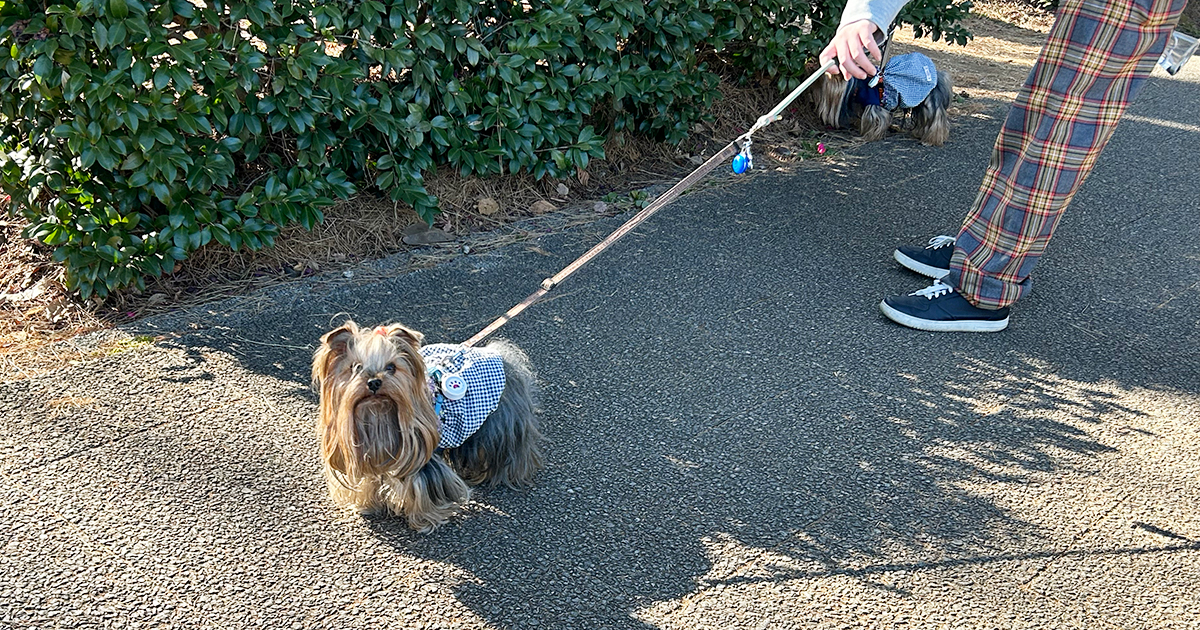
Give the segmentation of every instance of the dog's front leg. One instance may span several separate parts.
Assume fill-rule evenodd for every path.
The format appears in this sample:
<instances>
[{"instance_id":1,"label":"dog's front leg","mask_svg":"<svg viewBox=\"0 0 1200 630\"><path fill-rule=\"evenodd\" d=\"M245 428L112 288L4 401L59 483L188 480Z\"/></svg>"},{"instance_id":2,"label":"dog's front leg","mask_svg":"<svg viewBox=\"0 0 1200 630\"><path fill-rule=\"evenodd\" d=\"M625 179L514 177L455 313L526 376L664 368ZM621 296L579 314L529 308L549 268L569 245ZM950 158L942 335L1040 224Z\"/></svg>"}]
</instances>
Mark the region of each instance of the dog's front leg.
<instances>
[{"instance_id":1,"label":"dog's front leg","mask_svg":"<svg viewBox=\"0 0 1200 630\"><path fill-rule=\"evenodd\" d=\"M393 512L406 518L410 527L419 531L428 532L445 523L455 512L460 504L470 499L470 488L439 456L435 456L418 473L401 479L393 477L384 479L389 505Z\"/></svg>"}]
</instances>

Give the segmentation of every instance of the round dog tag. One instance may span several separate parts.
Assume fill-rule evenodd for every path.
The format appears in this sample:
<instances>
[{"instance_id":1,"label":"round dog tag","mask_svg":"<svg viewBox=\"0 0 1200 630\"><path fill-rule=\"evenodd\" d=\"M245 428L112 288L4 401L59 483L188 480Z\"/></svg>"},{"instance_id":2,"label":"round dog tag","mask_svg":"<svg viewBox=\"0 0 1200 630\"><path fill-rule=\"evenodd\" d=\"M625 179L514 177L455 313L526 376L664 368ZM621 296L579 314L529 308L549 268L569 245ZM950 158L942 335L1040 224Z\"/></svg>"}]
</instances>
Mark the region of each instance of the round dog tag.
<instances>
[{"instance_id":1,"label":"round dog tag","mask_svg":"<svg viewBox=\"0 0 1200 630\"><path fill-rule=\"evenodd\" d=\"M453 401L462 399L467 393L467 383L462 377L456 374L447 374L442 377L440 384L443 396L447 399Z\"/></svg>"}]
</instances>

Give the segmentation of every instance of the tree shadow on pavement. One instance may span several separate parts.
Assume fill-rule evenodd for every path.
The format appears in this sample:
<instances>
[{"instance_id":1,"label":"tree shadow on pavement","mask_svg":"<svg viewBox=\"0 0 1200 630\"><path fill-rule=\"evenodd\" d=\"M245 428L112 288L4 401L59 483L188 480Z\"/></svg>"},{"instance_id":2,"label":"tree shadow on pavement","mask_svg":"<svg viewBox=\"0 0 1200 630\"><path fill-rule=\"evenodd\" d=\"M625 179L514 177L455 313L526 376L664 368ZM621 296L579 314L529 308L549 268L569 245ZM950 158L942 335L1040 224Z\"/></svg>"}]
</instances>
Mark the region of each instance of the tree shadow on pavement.
<instances>
[{"instance_id":1,"label":"tree shadow on pavement","mask_svg":"<svg viewBox=\"0 0 1200 630\"><path fill-rule=\"evenodd\" d=\"M1072 250L1047 264L1034 299L1017 311L1015 328L997 336L942 336L905 330L882 320L861 294L880 296L923 281L900 271L876 273L889 247L955 223L973 196L973 182L955 183L960 172L981 172L995 126L968 127L955 150L971 151L966 164L897 142L863 149L862 162L875 173L909 173L902 205L870 204L889 179L811 171L755 184L745 198L711 193L690 206L706 220L645 227L641 239L607 261L601 287L584 287L530 319L538 322L510 332L542 362L551 465L530 494L486 493L481 498L502 525L448 558L476 578L459 586L458 597L491 623L503 627L586 625L590 627L749 627L796 622L815 608L852 623L856 601L941 591L930 580L964 584L955 595L988 615L990 591L1027 589L1055 563L1182 562L1200 548L1200 536L1176 533L1133 545L1105 528L1172 532L1170 515L1148 524L1114 515L1135 496L1184 482L1179 470L1158 470L1160 454L1198 412L1196 309L1200 232L1182 216L1191 203L1153 178L1133 183L1119 174L1167 168L1180 181L1196 180L1194 122L1167 123L1134 109L1115 146L1138 146L1172 128L1180 138L1173 151L1152 155L1116 150L1076 202L1083 214L1065 222L1055 244ZM379 535L416 554L438 546L377 522ZM1093 594L1102 610L1110 597L1120 607L1155 587L1141 582L1132 589ZM1153 83L1146 99L1166 98L1165 90L1196 92L1195 84ZM1146 235L1164 224L1187 232L1166 243ZM1150 500L1171 502L1171 491Z\"/></svg>"},{"instance_id":2,"label":"tree shadow on pavement","mask_svg":"<svg viewBox=\"0 0 1200 630\"><path fill-rule=\"evenodd\" d=\"M839 576L856 579L860 587L903 593L893 575L973 564L985 572L1062 557L1063 531L1078 521L1028 522L1011 509L1025 485L1065 478L1083 484L1114 451L1102 435L1138 425L1143 412L1125 403L1123 387L1074 381L1035 360L1022 358L996 362L967 358L931 380L904 373L884 377L873 370L835 369L824 375L809 374L803 384L761 401L741 387L714 395L728 397L724 404L665 391L621 391L625 402L601 401L549 385L547 420L553 464L530 495L489 492L481 500L507 517L500 529L449 558L476 578L460 587L459 599L500 627L560 626L619 627L661 626L700 594L748 583L772 584ZM779 616L778 607L755 618L735 598L705 613L707 627L751 627ZM689 395L730 377L722 365L688 372ZM385 521L374 526L382 537L411 552L428 545ZM663 379L658 367L617 362L629 385ZM747 355L768 356L776 347L742 346ZM586 369L570 374L567 382L593 378ZM747 380L770 384L771 373L753 374ZM721 406L741 412L714 416L706 411ZM719 345L697 355L717 356L730 349ZM1196 549L1196 543L1176 544L1155 550ZM1086 511L1097 507L1083 504L1063 508Z\"/></svg>"}]
</instances>

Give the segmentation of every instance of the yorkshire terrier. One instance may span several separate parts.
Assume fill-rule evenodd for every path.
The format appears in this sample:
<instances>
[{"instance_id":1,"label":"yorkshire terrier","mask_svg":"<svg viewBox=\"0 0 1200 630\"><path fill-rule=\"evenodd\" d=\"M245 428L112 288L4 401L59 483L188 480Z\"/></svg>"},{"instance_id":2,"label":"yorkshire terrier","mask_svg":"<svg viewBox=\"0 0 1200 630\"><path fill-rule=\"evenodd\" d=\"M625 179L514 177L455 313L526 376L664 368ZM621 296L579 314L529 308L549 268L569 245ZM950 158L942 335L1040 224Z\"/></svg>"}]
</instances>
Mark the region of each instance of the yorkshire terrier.
<instances>
[{"instance_id":1,"label":"yorkshire terrier","mask_svg":"<svg viewBox=\"0 0 1200 630\"><path fill-rule=\"evenodd\" d=\"M951 101L953 89L951 76L945 71L938 71L928 57L919 53L911 53L894 57L887 62L873 86L871 77L865 80L853 78L847 82L841 75L824 74L814 95L817 112L824 123L837 128L848 127L856 118L859 131L864 139L871 141L882 139L891 128L895 115L911 114L912 124L911 134L925 145L942 146L948 138L950 128L947 110Z\"/></svg>"},{"instance_id":2,"label":"yorkshire terrier","mask_svg":"<svg viewBox=\"0 0 1200 630\"><path fill-rule=\"evenodd\" d=\"M349 322L323 336L313 358L312 379L320 397L320 414L317 429L329 492L335 501L364 513L387 511L404 517L410 527L427 533L447 521L470 496L469 486L481 484L525 487L544 462L539 444L541 436L535 417L535 378L528 356L510 342L494 341L482 349L442 343L422 346L423 334L397 324L368 329Z\"/></svg>"}]
</instances>

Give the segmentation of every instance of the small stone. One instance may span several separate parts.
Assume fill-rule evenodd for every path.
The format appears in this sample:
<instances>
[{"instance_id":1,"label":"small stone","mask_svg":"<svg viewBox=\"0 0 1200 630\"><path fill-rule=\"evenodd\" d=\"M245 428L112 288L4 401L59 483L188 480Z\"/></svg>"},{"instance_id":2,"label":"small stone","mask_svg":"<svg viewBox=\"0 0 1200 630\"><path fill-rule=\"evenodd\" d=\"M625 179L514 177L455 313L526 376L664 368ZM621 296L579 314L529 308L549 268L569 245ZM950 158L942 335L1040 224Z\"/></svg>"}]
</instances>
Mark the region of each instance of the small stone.
<instances>
[{"instance_id":1,"label":"small stone","mask_svg":"<svg viewBox=\"0 0 1200 630\"><path fill-rule=\"evenodd\" d=\"M471 251L471 247L468 245L464 244L462 250L464 254L469 254Z\"/></svg>"},{"instance_id":2,"label":"small stone","mask_svg":"<svg viewBox=\"0 0 1200 630\"><path fill-rule=\"evenodd\" d=\"M593 208L595 212L599 213L603 213L607 212L608 208L608 204L603 201L598 201L593 204Z\"/></svg>"},{"instance_id":3,"label":"small stone","mask_svg":"<svg viewBox=\"0 0 1200 630\"><path fill-rule=\"evenodd\" d=\"M168 295L164 293L156 293L151 295L147 302L151 306L157 305L163 303L168 299Z\"/></svg>"},{"instance_id":4,"label":"small stone","mask_svg":"<svg viewBox=\"0 0 1200 630\"><path fill-rule=\"evenodd\" d=\"M403 229L403 235L408 236L422 233L430 229L431 226L421 222L409 225Z\"/></svg>"},{"instance_id":5,"label":"small stone","mask_svg":"<svg viewBox=\"0 0 1200 630\"><path fill-rule=\"evenodd\" d=\"M354 272L351 270L345 270L342 275L346 278L351 278L354 276Z\"/></svg>"},{"instance_id":6,"label":"small stone","mask_svg":"<svg viewBox=\"0 0 1200 630\"><path fill-rule=\"evenodd\" d=\"M565 197L569 195L570 190L566 185L562 183L558 183L555 188L556 192L559 196Z\"/></svg>"},{"instance_id":7,"label":"small stone","mask_svg":"<svg viewBox=\"0 0 1200 630\"><path fill-rule=\"evenodd\" d=\"M477 203L477 208L480 213L484 215L491 215L497 213L500 209L500 205L492 198L486 197L480 199Z\"/></svg>"},{"instance_id":8,"label":"small stone","mask_svg":"<svg viewBox=\"0 0 1200 630\"><path fill-rule=\"evenodd\" d=\"M331 255L331 260L338 262L343 262L347 260L348 256L343 253L335 253Z\"/></svg>"},{"instance_id":9,"label":"small stone","mask_svg":"<svg viewBox=\"0 0 1200 630\"><path fill-rule=\"evenodd\" d=\"M534 214L542 214L556 210L557 208L554 204L546 200L539 200L530 205L530 211Z\"/></svg>"},{"instance_id":10,"label":"small stone","mask_svg":"<svg viewBox=\"0 0 1200 630\"><path fill-rule=\"evenodd\" d=\"M402 240L405 244L412 245L423 245L441 243L454 241L455 237L437 228L432 228L422 223L420 223L405 229Z\"/></svg>"},{"instance_id":11,"label":"small stone","mask_svg":"<svg viewBox=\"0 0 1200 630\"><path fill-rule=\"evenodd\" d=\"M700 165L704 163L704 158L698 155L693 155L688 158L689 162L696 165Z\"/></svg>"}]
</instances>

